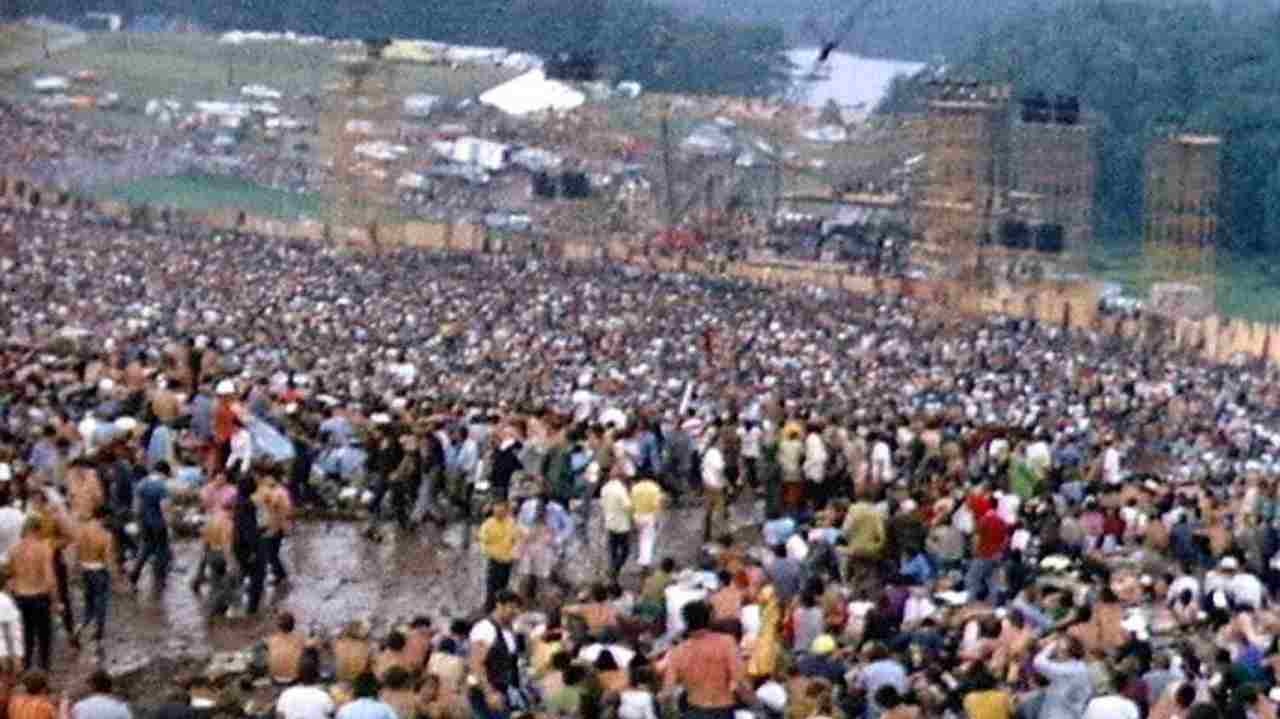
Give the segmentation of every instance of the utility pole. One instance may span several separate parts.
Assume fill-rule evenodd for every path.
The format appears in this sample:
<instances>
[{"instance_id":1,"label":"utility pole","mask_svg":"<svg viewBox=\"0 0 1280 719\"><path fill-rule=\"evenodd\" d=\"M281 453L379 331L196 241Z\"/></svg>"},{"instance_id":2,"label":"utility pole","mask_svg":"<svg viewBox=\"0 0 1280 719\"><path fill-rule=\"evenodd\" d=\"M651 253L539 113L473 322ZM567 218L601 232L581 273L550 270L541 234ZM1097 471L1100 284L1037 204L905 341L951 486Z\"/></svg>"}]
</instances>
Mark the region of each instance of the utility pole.
<instances>
[{"instance_id":1,"label":"utility pole","mask_svg":"<svg viewBox=\"0 0 1280 719\"><path fill-rule=\"evenodd\" d=\"M673 159L671 142L670 119L671 104L668 99L662 112L660 128L662 149L662 157L665 189L664 210L665 229L669 233L674 230L675 220L675 201L674 182Z\"/></svg>"}]
</instances>

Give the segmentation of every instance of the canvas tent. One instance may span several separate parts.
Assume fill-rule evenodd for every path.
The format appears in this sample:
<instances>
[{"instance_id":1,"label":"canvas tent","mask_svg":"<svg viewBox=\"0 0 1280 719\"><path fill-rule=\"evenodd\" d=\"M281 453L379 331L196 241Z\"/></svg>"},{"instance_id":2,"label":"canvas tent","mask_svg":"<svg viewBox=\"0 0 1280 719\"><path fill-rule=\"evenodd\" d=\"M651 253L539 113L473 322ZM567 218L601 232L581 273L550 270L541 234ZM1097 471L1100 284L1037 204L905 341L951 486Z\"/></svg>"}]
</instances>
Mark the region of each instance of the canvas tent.
<instances>
[{"instance_id":1,"label":"canvas tent","mask_svg":"<svg viewBox=\"0 0 1280 719\"><path fill-rule=\"evenodd\" d=\"M521 75L482 94L479 99L481 103L495 107L505 113L519 116L547 110L566 111L580 106L587 100L584 94L565 83L547 79L542 69L536 69Z\"/></svg>"}]
</instances>

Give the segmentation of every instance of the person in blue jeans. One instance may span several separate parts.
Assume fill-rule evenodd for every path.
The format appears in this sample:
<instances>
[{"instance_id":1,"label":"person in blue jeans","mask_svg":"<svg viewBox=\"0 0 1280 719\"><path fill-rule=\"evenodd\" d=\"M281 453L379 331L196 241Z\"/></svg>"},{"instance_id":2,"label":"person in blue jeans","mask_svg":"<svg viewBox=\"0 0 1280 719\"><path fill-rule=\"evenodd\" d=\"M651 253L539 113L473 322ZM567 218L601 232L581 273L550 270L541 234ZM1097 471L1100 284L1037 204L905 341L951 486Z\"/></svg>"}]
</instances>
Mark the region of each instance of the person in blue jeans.
<instances>
[{"instance_id":1,"label":"person in blue jeans","mask_svg":"<svg viewBox=\"0 0 1280 719\"><path fill-rule=\"evenodd\" d=\"M111 593L111 564L116 563L117 556L111 531L106 527L109 511L105 506L100 506L94 512L90 521L81 528L77 535L76 548L81 566L84 589L85 621L77 630L77 635L91 625L96 625L95 638L97 649L101 653Z\"/></svg>"},{"instance_id":2,"label":"person in blue jeans","mask_svg":"<svg viewBox=\"0 0 1280 719\"><path fill-rule=\"evenodd\" d=\"M157 593L164 590L171 557L166 511L168 496L167 484L170 474L168 462L159 462L156 467L135 489L142 543L142 552L130 579L132 585L136 587L147 564L151 561L153 568L153 588Z\"/></svg>"}]
</instances>

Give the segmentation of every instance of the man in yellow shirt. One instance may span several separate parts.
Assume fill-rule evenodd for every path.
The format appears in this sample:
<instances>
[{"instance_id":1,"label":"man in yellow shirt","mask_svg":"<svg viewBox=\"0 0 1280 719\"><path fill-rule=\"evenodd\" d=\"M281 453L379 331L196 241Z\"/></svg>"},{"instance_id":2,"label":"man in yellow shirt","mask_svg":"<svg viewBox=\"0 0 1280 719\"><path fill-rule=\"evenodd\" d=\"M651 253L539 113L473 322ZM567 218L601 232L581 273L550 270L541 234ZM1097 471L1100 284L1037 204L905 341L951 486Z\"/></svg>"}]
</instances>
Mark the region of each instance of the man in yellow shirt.
<instances>
[{"instance_id":1,"label":"man in yellow shirt","mask_svg":"<svg viewBox=\"0 0 1280 719\"><path fill-rule=\"evenodd\" d=\"M516 552L518 537L518 527L507 502L499 501L493 505L491 516L482 523L478 531L478 542L487 562L484 609L487 614L493 610L498 593L508 587Z\"/></svg>"},{"instance_id":2,"label":"man in yellow shirt","mask_svg":"<svg viewBox=\"0 0 1280 719\"><path fill-rule=\"evenodd\" d=\"M653 564L657 533L661 511L666 503L662 489L652 477L644 476L631 487L631 498L633 521L638 533L637 564L643 570L648 570Z\"/></svg>"}]
</instances>

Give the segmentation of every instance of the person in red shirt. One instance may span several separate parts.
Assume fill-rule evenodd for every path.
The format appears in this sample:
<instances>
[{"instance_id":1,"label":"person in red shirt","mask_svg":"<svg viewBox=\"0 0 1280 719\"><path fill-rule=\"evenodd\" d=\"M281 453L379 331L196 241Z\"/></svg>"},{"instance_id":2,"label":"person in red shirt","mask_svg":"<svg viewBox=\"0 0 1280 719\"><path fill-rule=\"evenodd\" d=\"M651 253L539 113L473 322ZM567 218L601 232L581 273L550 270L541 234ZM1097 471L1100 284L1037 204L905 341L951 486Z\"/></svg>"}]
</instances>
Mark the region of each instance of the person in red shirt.
<instances>
[{"instance_id":1,"label":"person in red shirt","mask_svg":"<svg viewBox=\"0 0 1280 719\"><path fill-rule=\"evenodd\" d=\"M238 429L237 421L238 411L234 384L229 380L222 380L217 384L215 392L217 397L214 411L213 422L214 444L211 454L210 474L222 469L225 465L230 452L231 439Z\"/></svg>"},{"instance_id":2,"label":"person in red shirt","mask_svg":"<svg viewBox=\"0 0 1280 719\"><path fill-rule=\"evenodd\" d=\"M1103 541L1110 536L1117 546L1123 543L1126 530L1126 523L1119 513L1119 509L1115 508L1109 508L1104 515L1103 526Z\"/></svg>"},{"instance_id":3,"label":"person in red shirt","mask_svg":"<svg viewBox=\"0 0 1280 719\"><path fill-rule=\"evenodd\" d=\"M995 600L997 592L995 580L1009 545L1012 527L1004 521L994 509L988 509L984 514L980 515L976 523L974 548L965 581L965 589L971 600Z\"/></svg>"},{"instance_id":4,"label":"person in red shirt","mask_svg":"<svg viewBox=\"0 0 1280 719\"><path fill-rule=\"evenodd\" d=\"M979 485L970 493L966 499L966 503L972 515L976 521L983 517L985 514L995 508L995 504L992 499L983 486Z\"/></svg>"}]
</instances>

